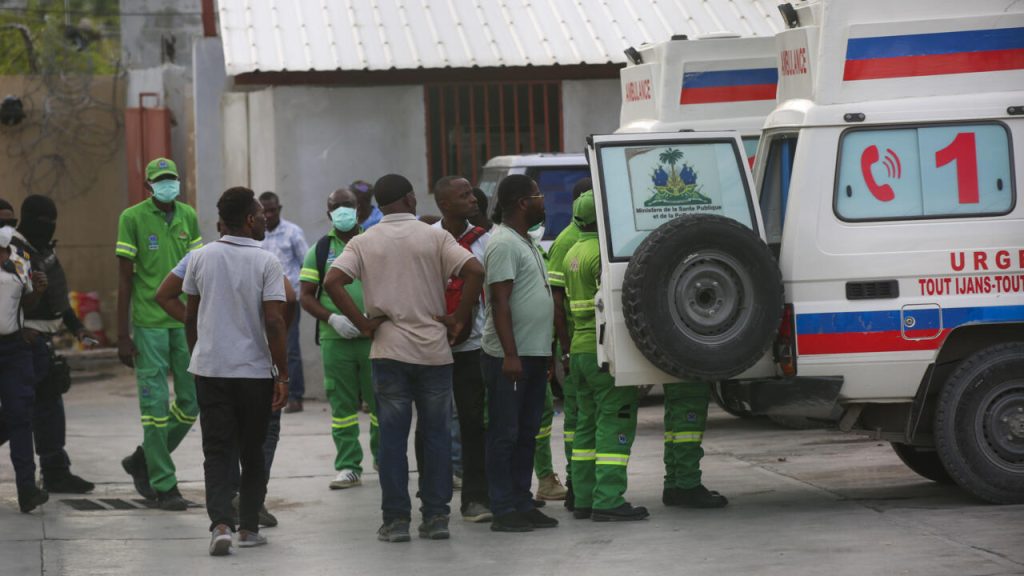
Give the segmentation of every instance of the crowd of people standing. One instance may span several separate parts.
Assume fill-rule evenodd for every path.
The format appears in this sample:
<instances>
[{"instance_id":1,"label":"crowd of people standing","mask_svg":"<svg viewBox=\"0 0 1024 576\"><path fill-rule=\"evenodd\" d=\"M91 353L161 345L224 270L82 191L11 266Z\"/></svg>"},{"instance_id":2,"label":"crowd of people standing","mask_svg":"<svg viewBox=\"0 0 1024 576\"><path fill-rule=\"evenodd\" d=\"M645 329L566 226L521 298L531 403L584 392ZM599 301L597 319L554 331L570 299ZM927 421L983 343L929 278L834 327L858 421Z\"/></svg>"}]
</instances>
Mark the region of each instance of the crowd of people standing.
<instances>
[{"instance_id":1,"label":"crowd of people standing","mask_svg":"<svg viewBox=\"0 0 1024 576\"><path fill-rule=\"evenodd\" d=\"M145 168L148 199L122 212L115 251L119 261L118 352L122 362L135 369L143 442L121 462L138 492L164 510L184 510L193 505L179 492L172 454L198 418L201 424L211 555L267 543L259 528L278 524L264 503L283 412L302 412L304 388L299 337L301 310L312 316L322 360L335 452L333 490L360 486L366 463L379 470L383 519L377 538L390 542L409 541L412 506L409 490L408 442L416 410L415 443L422 517L418 535L430 539L448 539L453 482L461 482L461 517L470 522L490 522L493 532L521 532L558 526L558 521L540 510L545 500L563 500L576 519L627 521L646 519L648 509L625 502L627 467L636 429L637 389L619 386L597 362L595 306L601 271L595 202L587 179L575 186L572 220L546 253L532 232L545 222L545 200L536 182L524 175L507 176L497 187L493 225L486 212L488 198L461 176L442 177L431 190L442 216L430 225L417 217L417 197L409 180L396 174L334 190L325 198L329 230L310 247L301 228L283 218L281 197L238 187L225 191L217 203L220 238L203 246L195 210L181 201L178 169L170 159L156 158ZM63 443L39 439L53 424L32 425L31 413L54 419L55 401L38 393L29 401L37 376L31 358L48 354L48 339L63 323L76 332L81 327L58 298L46 298L45 331L22 324L21 309L34 310L40 293L64 293L62 272L36 269L11 243L13 210L0 202L0 288L15 295L16 310L0 310L0 402L0 439L9 438L23 512L46 501L46 492L35 487L31 432L35 429L45 487L86 493L93 485L71 474ZM706 384L666 385L665 505L723 507L727 499L700 483L700 448L708 401ZM564 443L568 465L564 488L551 466L552 401L549 381L556 361L564 370ZM369 412L370 459L363 453L358 422L363 409ZM457 420L461 470L453 470L453 415ZM31 246L49 246L53 228L46 234L24 240ZM531 489L535 471L540 483L536 495Z\"/></svg>"}]
</instances>

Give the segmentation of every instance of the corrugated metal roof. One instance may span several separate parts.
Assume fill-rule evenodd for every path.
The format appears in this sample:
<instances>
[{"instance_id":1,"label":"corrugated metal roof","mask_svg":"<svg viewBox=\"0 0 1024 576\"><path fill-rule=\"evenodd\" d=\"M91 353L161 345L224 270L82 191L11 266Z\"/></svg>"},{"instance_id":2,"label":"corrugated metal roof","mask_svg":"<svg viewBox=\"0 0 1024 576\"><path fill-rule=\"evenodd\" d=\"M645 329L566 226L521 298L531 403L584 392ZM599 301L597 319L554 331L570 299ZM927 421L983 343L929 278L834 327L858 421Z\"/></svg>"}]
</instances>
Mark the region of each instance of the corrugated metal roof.
<instances>
[{"instance_id":1,"label":"corrugated metal roof","mask_svg":"<svg viewBox=\"0 0 1024 576\"><path fill-rule=\"evenodd\" d=\"M771 35L785 27L773 0L219 0L220 33L223 39L227 72L232 75L258 71L331 71L532 66L624 63L624 48L667 40L675 33L694 37L726 31L742 35Z\"/></svg>"}]
</instances>

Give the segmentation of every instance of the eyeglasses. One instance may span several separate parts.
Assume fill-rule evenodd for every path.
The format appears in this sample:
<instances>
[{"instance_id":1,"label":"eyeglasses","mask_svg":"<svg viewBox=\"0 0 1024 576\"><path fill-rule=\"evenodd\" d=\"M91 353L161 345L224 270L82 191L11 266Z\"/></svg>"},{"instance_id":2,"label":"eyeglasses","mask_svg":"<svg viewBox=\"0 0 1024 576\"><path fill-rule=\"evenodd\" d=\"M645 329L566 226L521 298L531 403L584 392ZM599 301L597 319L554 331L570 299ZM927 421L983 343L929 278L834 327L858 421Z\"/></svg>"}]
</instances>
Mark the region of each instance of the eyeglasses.
<instances>
[{"instance_id":1,"label":"eyeglasses","mask_svg":"<svg viewBox=\"0 0 1024 576\"><path fill-rule=\"evenodd\" d=\"M536 195L532 195L526 197L528 198L542 198L542 200L545 196L543 194L540 194Z\"/></svg>"}]
</instances>

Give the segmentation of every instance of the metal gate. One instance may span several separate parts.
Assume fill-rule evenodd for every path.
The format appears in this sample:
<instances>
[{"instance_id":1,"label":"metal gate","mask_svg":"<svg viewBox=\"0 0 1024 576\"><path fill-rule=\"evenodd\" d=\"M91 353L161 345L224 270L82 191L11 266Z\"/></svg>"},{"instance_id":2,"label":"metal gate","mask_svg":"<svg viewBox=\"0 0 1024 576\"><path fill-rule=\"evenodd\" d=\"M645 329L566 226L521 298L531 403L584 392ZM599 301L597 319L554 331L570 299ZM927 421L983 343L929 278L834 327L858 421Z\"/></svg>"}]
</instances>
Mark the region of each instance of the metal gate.
<instances>
[{"instance_id":1,"label":"metal gate","mask_svg":"<svg viewBox=\"0 0 1024 576\"><path fill-rule=\"evenodd\" d=\"M561 86L559 81L524 81L503 83L485 82L471 82L427 84L424 89L426 115L428 168L431 185L442 176L456 174L465 176L476 185L481 166L490 158L497 155L560 151L563 147Z\"/></svg>"}]
</instances>

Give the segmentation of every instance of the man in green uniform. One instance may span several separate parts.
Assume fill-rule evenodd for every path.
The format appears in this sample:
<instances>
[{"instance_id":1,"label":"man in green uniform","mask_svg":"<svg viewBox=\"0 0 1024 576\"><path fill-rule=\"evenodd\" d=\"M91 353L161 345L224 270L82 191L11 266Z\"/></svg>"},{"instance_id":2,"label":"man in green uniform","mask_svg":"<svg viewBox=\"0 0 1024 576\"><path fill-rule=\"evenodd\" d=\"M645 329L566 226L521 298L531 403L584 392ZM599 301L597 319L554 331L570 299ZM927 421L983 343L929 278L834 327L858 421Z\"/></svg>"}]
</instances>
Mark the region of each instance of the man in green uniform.
<instances>
[{"instance_id":1,"label":"man in green uniform","mask_svg":"<svg viewBox=\"0 0 1024 576\"><path fill-rule=\"evenodd\" d=\"M136 488L143 497L157 500L162 510L185 510L188 504L178 490L171 453L180 443L196 420L198 412L194 380L187 370L190 360L183 324L170 317L156 302L155 293L161 282L186 253L202 246L196 212L190 205L175 201L181 191L176 165L168 158L156 158L146 166L146 187L153 196L127 209L120 216L115 254L119 259L118 321L118 354L122 363L135 368L144 438L142 446L121 462L125 471L132 475ZM173 373L175 400L170 401L167 379L168 371Z\"/></svg>"},{"instance_id":2,"label":"man in green uniform","mask_svg":"<svg viewBox=\"0 0 1024 576\"><path fill-rule=\"evenodd\" d=\"M369 356L371 343L337 308L322 287L327 268L344 249L347 243L360 232L357 214L357 198L350 190L342 188L328 196L328 214L332 221L332 230L307 252L300 273L300 301L303 309L318 320L318 335L324 370L324 385L331 408L332 422L332 434L336 448L335 468L338 476L330 483L330 489L343 489L361 485L363 452L359 440L359 424L360 394L370 407L370 428L371 448L375 463L379 444L378 430ZM363 311L363 294L361 281L355 280L345 288L361 311Z\"/></svg>"},{"instance_id":3,"label":"man in green uniform","mask_svg":"<svg viewBox=\"0 0 1024 576\"><path fill-rule=\"evenodd\" d=\"M571 371L569 364L569 353L572 330L571 318L565 305L565 283L564 258L566 254L576 243L581 232L573 219L558 235L548 251L548 280L553 293L555 316L556 356L562 364L564 377L561 383L563 394L563 426L564 448L567 465L565 490L561 491L567 509L574 510L574 505L571 477L571 456L577 420L576 391L577 387L575 373ZM550 437L553 415L551 407L551 397L550 392L545 405L541 431ZM537 465L541 452L540 435L538 435L538 457L535 463L538 479L543 479L543 472L552 473L549 440L545 439L544 444L548 454L546 461L549 469L543 470ZM591 178L585 178L576 183L572 191L574 205L581 194L591 188ZM543 498L545 485L542 480L537 496Z\"/></svg>"},{"instance_id":4,"label":"man in green uniform","mask_svg":"<svg viewBox=\"0 0 1024 576\"><path fill-rule=\"evenodd\" d=\"M601 263L593 192L582 194L574 206L573 217L581 231L580 238L564 257L565 290L574 327L570 351L570 371L576 375L578 416L572 456L572 478L574 494L574 517L578 519L591 518L595 521L620 521L643 520L649 516L647 508L631 506L623 497L627 484L627 467L637 423L637 396L635 387L616 387L612 376L599 368L596 352L597 341L594 298L599 286Z\"/></svg>"},{"instance_id":5,"label":"man in green uniform","mask_svg":"<svg viewBox=\"0 0 1024 576\"><path fill-rule=\"evenodd\" d=\"M710 390L706 383L687 383L665 384L664 416L665 436L664 461L666 470L663 493L663 503L667 506L678 506L696 508L719 508L727 505L727 498L715 491L709 491L701 482L700 462L704 453L701 445L707 417Z\"/></svg>"}]
</instances>

